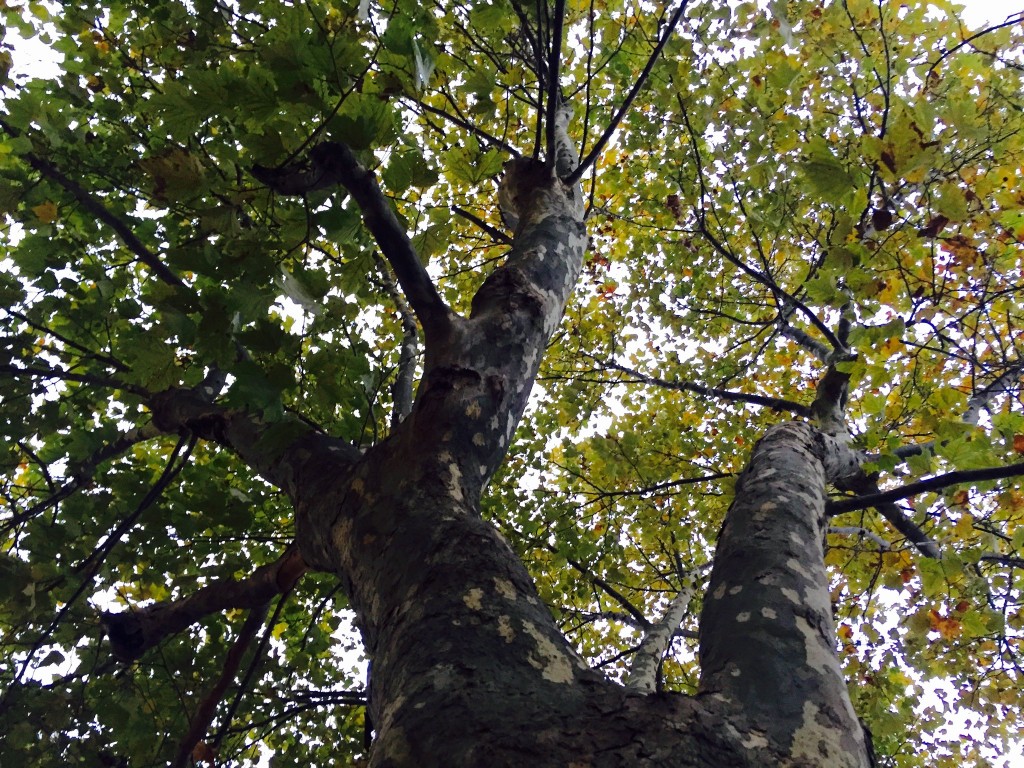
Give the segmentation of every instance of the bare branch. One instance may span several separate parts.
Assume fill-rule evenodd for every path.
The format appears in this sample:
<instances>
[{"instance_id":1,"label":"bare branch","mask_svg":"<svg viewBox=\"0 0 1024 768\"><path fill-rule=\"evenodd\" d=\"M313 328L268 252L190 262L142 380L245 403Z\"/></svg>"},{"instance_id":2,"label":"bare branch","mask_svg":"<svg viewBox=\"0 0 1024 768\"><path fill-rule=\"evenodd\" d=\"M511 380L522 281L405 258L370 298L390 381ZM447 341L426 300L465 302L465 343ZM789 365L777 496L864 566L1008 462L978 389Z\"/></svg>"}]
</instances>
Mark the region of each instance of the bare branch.
<instances>
[{"instance_id":1,"label":"bare branch","mask_svg":"<svg viewBox=\"0 0 1024 768\"><path fill-rule=\"evenodd\" d=\"M184 768L193 756L193 752L212 722L217 706L221 701L228 686L234 679L244 654L264 621L269 604L265 603L251 609L237 637L229 650L225 659L221 673L213 687L199 704L193 716L188 730L179 745L171 768Z\"/></svg>"},{"instance_id":2,"label":"bare branch","mask_svg":"<svg viewBox=\"0 0 1024 768\"><path fill-rule=\"evenodd\" d=\"M549 80L548 82L546 126L546 155L545 162L549 170L554 171L556 167L555 162L556 154L556 115L561 105L560 80L559 80L563 39L563 27L565 11L565 0L556 0L553 12L554 20L554 27L549 41L550 49L548 71Z\"/></svg>"},{"instance_id":3,"label":"bare branch","mask_svg":"<svg viewBox=\"0 0 1024 768\"><path fill-rule=\"evenodd\" d=\"M848 536L856 536L869 539L877 544L880 549L884 551L889 551L892 545L885 539L877 534L862 527L852 526L831 526L826 530L832 534Z\"/></svg>"},{"instance_id":4,"label":"bare branch","mask_svg":"<svg viewBox=\"0 0 1024 768\"><path fill-rule=\"evenodd\" d=\"M618 364L613 361L599 361L608 369L617 370L630 376L639 382L667 389L689 392L730 402L739 402L766 407L776 411L785 411L810 419L813 414L808 406L788 400L703 386L694 383L670 381L651 376Z\"/></svg>"},{"instance_id":5,"label":"bare branch","mask_svg":"<svg viewBox=\"0 0 1024 768\"><path fill-rule=\"evenodd\" d=\"M411 413L413 399L413 387L416 365L419 358L418 330L414 315L389 273L387 264L378 257L378 265L385 290L394 302L401 321L403 334L400 346L400 354L396 378L392 386L393 408L391 424L393 430Z\"/></svg>"},{"instance_id":6,"label":"bare branch","mask_svg":"<svg viewBox=\"0 0 1024 768\"><path fill-rule=\"evenodd\" d=\"M642 89L650 73L661 54L662 50L674 31L688 4L688 0L683 0L672 16L661 37L651 54L641 73L602 135L588 154L580 163L575 170L564 179L567 184L576 184L586 172L597 160L631 106L633 102Z\"/></svg>"},{"instance_id":7,"label":"bare branch","mask_svg":"<svg viewBox=\"0 0 1024 768\"><path fill-rule=\"evenodd\" d=\"M511 245L512 240L508 235L489 224L470 212L458 206L452 206L452 210L457 215L469 221L477 226L497 241L507 245Z\"/></svg>"},{"instance_id":8,"label":"bare branch","mask_svg":"<svg viewBox=\"0 0 1024 768\"><path fill-rule=\"evenodd\" d=\"M923 493L938 491L954 485L975 482L1003 479L1024 475L1024 462L998 467L994 467L975 470L958 470L938 475L925 480L907 484L892 490L830 502L827 510L829 515L834 515L878 505L882 503L899 501Z\"/></svg>"}]
</instances>

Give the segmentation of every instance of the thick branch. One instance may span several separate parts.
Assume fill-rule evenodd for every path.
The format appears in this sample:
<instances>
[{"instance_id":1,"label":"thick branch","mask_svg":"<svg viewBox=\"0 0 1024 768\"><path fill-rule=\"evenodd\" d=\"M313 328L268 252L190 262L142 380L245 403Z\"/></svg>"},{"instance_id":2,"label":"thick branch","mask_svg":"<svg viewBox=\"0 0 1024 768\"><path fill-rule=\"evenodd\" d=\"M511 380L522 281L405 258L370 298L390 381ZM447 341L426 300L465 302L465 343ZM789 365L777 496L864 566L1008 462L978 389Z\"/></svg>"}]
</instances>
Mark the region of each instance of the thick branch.
<instances>
[{"instance_id":1,"label":"thick branch","mask_svg":"<svg viewBox=\"0 0 1024 768\"><path fill-rule=\"evenodd\" d=\"M838 501L829 502L828 513L833 515L902 500L922 493L938 491L954 485L973 482L997 480L1024 475L1024 462L1004 466L973 470L959 470L941 474L925 480L912 483L890 490Z\"/></svg>"},{"instance_id":2,"label":"thick branch","mask_svg":"<svg viewBox=\"0 0 1024 768\"><path fill-rule=\"evenodd\" d=\"M263 423L245 411L227 409L211 402L202 394L190 389L171 389L149 397L149 404L153 414L153 424L165 433L189 432L229 448L268 481L287 492L293 499L301 486L303 473L326 476L346 470L362 456L359 451L343 441L320 434L310 426L296 419L288 419L270 424Z\"/></svg>"},{"instance_id":3,"label":"thick branch","mask_svg":"<svg viewBox=\"0 0 1024 768\"><path fill-rule=\"evenodd\" d=\"M769 744L777 744L787 751L803 747L802 739L813 738L813 758L807 764L866 768L872 763L835 652L836 640L823 553L825 490L836 442L805 424L789 422L773 426L755 448L722 527L700 621L701 693L720 695L762 731Z\"/></svg>"},{"instance_id":4,"label":"thick branch","mask_svg":"<svg viewBox=\"0 0 1024 768\"><path fill-rule=\"evenodd\" d=\"M158 603L133 611L101 614L101 621L110 640L113 655L124 662L137 660L149 649L213 613L234 608L255 609L267 603L275 596L287 593L308 569L297 548L292 544L276 562L259 567L244 580L220 579L182 599L165 603Z\"/></svg>"}]
</instances>

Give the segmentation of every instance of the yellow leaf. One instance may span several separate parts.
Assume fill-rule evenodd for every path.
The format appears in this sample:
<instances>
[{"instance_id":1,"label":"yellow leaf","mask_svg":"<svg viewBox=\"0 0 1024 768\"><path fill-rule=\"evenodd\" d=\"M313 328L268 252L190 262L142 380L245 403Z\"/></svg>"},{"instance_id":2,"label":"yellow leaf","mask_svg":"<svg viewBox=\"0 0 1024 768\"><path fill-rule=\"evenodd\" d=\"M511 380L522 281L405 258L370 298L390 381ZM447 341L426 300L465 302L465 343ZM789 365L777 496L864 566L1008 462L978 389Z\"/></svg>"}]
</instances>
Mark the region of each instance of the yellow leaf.
<instances>
[{"instance_id":1,"label":"yellow leaf","mask_svg":"<svg viewBox=\"0 0 1024 768\"><path fill-rule=\"evenodd\" d=\"M38 219L42 222L48 224L56 220L58 213L58 209L56 203L48 201L35 206L31 209Z\"/></svg>"},{"instance_id":2,"label":"yellow leaf","mask_svg":"<svg viewBox=\"0 0 1024 768\"><path fill-rule=\"evenodd\" d=\"M287 630L288 626L286 622L279 622L273 627L272 631L272 635L274 639L280 639L284 632Z\"/></svg>"}]
</instances>

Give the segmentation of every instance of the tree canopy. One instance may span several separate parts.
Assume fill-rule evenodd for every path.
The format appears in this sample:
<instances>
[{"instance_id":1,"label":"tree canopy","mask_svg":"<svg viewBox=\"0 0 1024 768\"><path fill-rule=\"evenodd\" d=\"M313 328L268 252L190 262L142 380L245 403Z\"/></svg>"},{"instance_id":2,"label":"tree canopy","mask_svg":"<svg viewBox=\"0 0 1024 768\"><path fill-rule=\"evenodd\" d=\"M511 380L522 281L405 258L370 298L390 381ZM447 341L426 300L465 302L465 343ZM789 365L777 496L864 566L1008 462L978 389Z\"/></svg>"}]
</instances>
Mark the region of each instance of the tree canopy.
<instances>
[{"instance_id":1,"label":"tree canopy","mask_svg":"<svg viewBox=\"0 0 1024 768\"><path fill-rule=\"evenodd\" d=\"M367 758L366 671L345 579L291 564L297 509L274 467L222 442L206 407L252 416L253 453L292 450L304 429L368 452L399 430L432 357L431 296L467 318L522 231L501 218L497 190L518 159L551 155L560 104L574 110L567 129L583 164L562 178L581 185L588 237L581 276L545 351L525 415L479 506L524 564L563 634L591 667L618 681L640 674L644 643L668 626L651 679L658 692L698 690L698 623L722 522L753 447L773 423L806 420L859 453L864 471L831 493L826 563L843 673L882 766L986 764L1019 745L1024 665L1024 400L1024 103L1023 18L975 31L949 2L591 2L433 4L360 0L111 2L4 4L6 27L60 55L59 77L12 76L21 50L8 39L0 50L0 260L0 490L0 761L5 765L166 765L188 739L189 759L225 765L346 765ZM118 615L194 597L203 608L134 660L110 654ZM316 148L339 144L384 194L325 182ZM403 228L430 290L395 266L386 218ZM188 391L204 398L190 420L174 421L167 394Z\"/></svg>"}]
</instances>

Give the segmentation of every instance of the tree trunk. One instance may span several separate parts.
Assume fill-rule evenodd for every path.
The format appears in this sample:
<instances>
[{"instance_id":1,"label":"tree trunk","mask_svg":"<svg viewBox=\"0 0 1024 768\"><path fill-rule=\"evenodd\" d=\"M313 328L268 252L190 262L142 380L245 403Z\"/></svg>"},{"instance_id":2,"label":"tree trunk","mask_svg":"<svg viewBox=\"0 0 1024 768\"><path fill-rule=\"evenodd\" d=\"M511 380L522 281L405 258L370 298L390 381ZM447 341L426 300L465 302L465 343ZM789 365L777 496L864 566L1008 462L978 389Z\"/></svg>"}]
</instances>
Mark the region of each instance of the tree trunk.
<instances>
[{"instance_id":1,"label":"tree trunk","mask_svg":"<svg viewBox=\"0 0 1024 768\"><path fill-rule=\"evenodd\" d=\"M701 624L702 688L696 697L628 690L590 670L562 636L523 565L497 530L478 515L481 494L505 453L525 407L541 358L581 270L586 241L580 192L537 166L527 166L514 195L519 221L511 256L480 286L467 319L449 312L406 261L398 277L413 288L427 340L423 377L412 409L387 439L362 453L297 424L297 437L282 451L263 447L260 424L181 390L153 399L154 423L168 431L181 427L228 445L289 493L295 507L300 565L336 574L343 582L372 664L369 707L376 734L369 764L383 768L445 766L808 766L861 768L870 762L836 659L822 544L826 483L850 469L850 455L838 442L802 424L780 424L758 444L722 531ZM368 208L378 202L366 171L353 162L353 188ZM151 642L144 626L124 628L126 658ZM268 585L295 571L286 559L265 574ZM374 222L388 234L387 207L381 205ZM331 155L343 165L351 159L343 148Z\"/></svg>"}]
</instances>

